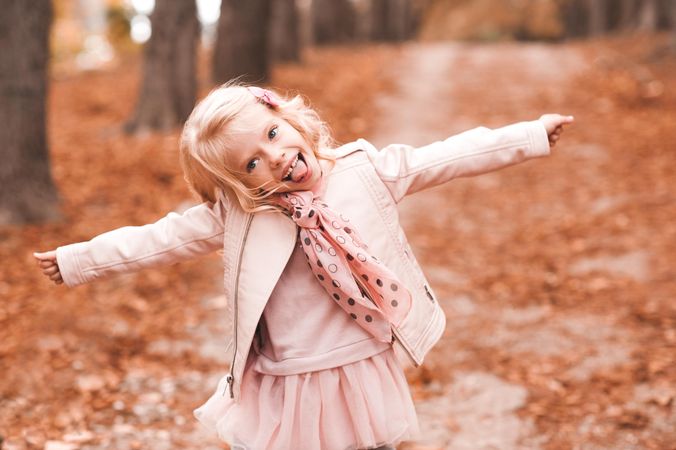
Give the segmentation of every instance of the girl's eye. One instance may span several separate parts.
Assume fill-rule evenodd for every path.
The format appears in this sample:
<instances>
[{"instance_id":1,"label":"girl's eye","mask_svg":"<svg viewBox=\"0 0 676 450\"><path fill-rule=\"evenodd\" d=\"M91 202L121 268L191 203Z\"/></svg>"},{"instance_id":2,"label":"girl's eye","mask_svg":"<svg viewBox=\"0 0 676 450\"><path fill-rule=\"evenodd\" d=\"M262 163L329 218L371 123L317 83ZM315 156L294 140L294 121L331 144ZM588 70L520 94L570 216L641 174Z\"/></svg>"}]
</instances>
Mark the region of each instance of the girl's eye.
<instances>
[{"instance_id":1,"label":"girl's eye","mask_svg":"<svg viewBox=\"0 0 676 450\"><path fill-rule=\"evenodd\" d=\"M273 139L277 136L278 132L278 128L277 126L273 126L269 131L268 133L268 137L271 141Z\"/></svg>"},{"instance_id":2,"label":"girl's eye","mask_svg":"<svg viewBox=\"0 0 676 450\"><path fill-rule=\"evenodd\" d=\"M258 159L253 159L246 165L247 172L250 172L257 167Z\"/></svg>"}]
</instances>

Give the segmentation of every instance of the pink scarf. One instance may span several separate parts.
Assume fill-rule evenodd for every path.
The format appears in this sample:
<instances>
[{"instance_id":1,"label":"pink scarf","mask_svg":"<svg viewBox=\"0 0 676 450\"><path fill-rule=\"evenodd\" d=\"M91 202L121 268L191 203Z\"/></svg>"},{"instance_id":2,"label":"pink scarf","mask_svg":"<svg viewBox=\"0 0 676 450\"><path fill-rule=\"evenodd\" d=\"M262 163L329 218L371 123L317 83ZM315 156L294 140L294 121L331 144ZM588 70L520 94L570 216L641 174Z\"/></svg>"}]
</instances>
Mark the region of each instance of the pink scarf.
<instances>
[{"instance_id":1,"label":"pink scarf","mask_svg":"<svg viewBox=\"0 0 676 450\"><path fill-rule=\"evenodd\" d=\"M299 238L312 272L331 297L362 327L382 342L392 342L391 324L398 326L405 317L411 308L411 295L394 273L375 257L367 253L367 247L347 219L333 211L325 204L318 201L312 191L298 191L279 195L279 203L290 212L292 218L299 228Z\"/></svg>"}]
</instances>

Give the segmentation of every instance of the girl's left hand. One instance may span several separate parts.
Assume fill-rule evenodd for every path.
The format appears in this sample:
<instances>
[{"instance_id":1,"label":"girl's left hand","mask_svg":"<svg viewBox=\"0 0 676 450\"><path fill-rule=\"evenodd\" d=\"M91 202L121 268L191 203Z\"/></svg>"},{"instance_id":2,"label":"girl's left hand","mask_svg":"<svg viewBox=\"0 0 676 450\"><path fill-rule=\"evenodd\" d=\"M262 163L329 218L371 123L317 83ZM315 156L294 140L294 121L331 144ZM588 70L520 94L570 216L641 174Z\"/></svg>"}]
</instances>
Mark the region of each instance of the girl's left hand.
<instances>
[{"instance_id":1,"label":"girl's left hand","mask_svg":"<svg viewBox=\"0 0 676 450\"><path fill-rule=\"evenodd\" d=\"M565 116L558 114L544 114L539 119L544 125L548 135L550 146L553 147L560 138L561 134L563 131L563 125L574 123L574 116Z\"/></svg>"},{"instance_id":2,"label":"girl's left hand","mask_svg":"<svg viewBox=\"0 0 676 450\"><path fill-rule=\"evenodd\" d=\"M58 285L63 283L63 279L60 271L56 257L56 251L54 250L44 252L34 252L33 255L36 259L38 264L42 270L44 275L50 278L54 283Z\"/></svg>"}]
</instances>

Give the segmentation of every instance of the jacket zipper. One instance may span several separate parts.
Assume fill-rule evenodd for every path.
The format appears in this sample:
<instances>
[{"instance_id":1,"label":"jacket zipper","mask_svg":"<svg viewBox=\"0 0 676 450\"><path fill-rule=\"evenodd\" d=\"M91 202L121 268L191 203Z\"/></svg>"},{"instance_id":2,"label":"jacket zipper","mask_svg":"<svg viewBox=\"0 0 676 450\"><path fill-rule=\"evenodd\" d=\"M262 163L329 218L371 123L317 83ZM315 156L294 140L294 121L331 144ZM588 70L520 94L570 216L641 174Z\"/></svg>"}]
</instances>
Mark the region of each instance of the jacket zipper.
<instances>
[{"instance_id":1,"label":"jacket zipper","mask_svg":"<svg viewBox=\"0 0 676 450\"><path fill-rule=\"evenodd\" d=\"M415 367L419 367L421 365L414 359L412 351L408 345L402 338L398 330L395 326L392 326L391 328L394 338L399 341L400 345L403 347L406 352L412 363Z\"/></svg>"},{"instance_id":2,"label":"jacket zipper","mask_svg":"<svg viewBox=\"0 0 676 450\"><path fill-rule=\"evenodd\" d=\"M396 339L404 349L407 355L410 359L415 367L419 367L420 365L413 356L413 353L409 345L403 339L395 326L391 324L391 330L393 334L393 342L396 337ZM357 277L353 277L353 278L362 291L366 294L365 297L369 299L374 305L376 303L369 297L368 292L365 287Z\"/></svg>"},{"instance_id":3,"label":"jacket zipper","mask_svg":"<svg viewBox=\"0 0 676 450\"><path fill-rule=\"evenodd\" d=\"M226 387L229 387L230 399L234 398L234 370L237 351L237 327L238 311L237 307L239 278L241 265L242 256L250 228L250 225L253 215L250 214L247 220L245 233L239 253L236 269L237 271L235 283L235 288L233 310L234 314L233 337L233 354L231 366L229 374L226 377ZM223 395L225 395L225 391L224 389Z\"/></svg>"}]
</instances>

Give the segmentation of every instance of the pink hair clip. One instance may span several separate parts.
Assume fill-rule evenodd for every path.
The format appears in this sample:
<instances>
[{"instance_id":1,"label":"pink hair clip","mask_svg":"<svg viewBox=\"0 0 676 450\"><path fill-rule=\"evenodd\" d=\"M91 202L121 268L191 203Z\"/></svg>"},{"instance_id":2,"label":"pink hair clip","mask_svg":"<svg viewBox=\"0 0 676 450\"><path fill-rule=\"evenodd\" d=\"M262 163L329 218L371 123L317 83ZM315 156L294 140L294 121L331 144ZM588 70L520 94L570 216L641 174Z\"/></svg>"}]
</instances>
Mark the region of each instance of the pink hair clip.
<instances>
[{"instance_id":1,"label":"pink hair clip","mask_svg":"<svg viewBox=\"0 0 676 450\"><path fill-rule=\"evenodd\" d=\"M248 86L247 89L257 98L269 106L274 107L278 107L281 105L281 101L278 96L271 91L259 87L253 86Z\"/></svg>"}]
</instances>

